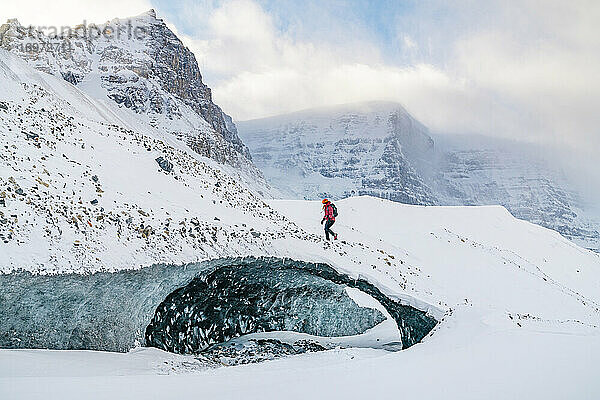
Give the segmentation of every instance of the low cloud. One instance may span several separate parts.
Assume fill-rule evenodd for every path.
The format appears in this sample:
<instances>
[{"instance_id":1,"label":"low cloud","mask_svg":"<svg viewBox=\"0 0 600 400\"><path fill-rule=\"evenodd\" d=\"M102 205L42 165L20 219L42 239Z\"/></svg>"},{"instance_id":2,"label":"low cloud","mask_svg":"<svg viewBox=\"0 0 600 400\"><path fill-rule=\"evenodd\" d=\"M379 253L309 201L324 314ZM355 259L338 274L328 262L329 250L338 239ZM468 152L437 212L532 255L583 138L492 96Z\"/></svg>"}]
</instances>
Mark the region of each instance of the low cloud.
<instances>
[{"instance_id":1,"label":"low cloud","mask_svg":"<svg viewBox=\"0 0 600 400\"><path fill-rule=\"evenodd\" d=\"M17 17L23 24L46 25L74 25L84 21L103 22L112 18L138 14L154 6L197 56L205 81L212 87L215 101L237 120L256 118L324 105L373 100L399 101L416 117L436 132L486 134L574 147L590 155L600 146L600 114L596 109L600 101L600 34L600 1L523 0L519 2L459 0L455 2L430 1L400 10L394 23L386 28L392 33L386 45L372 33L380 27L347 13L349 7L342 4L322 6L320 2L307 2L305 7L311 13L282 22L280 13L296 6L272 3L268 11L254 0L181 0L161 6L161 0L82 2L58 0L52 2L4 0L0 12L2 19Z\"/></svg>"},{"instance_id":2,"label":"low cloud","mask_svg":"<svg viewBox=\"0 0 600 400\"><path fill-rule=\"evenodd\" d=\"M401 65L389 61L380 46L349 31L348 40L344 43L295 36L293 30L276 29L276 19L252 0L234 0L223 3L207 15L207 24L185 40L197 55L208 83L212 86L215 99L238 120L256 118L322 105L373 100L399 101L421 121L437 132L484 134L578 146L600 145L597 129L600 124L594 105L600 103L600 78L596 72L600 67L599 31L595 23L600 17L600 4L592 2L551 2L525 1L518 4L498 2L456 2L456 8L446 10L449 16L462 14L456 24L472 23L462 30L445 22L436 27L431 21L441 4L431 1L414 19L427 19L418 36L404 32L398 27L398 47L407 53L421 51L420 56L410 57L413 62ZM447 42L432 45L433 38Z\"/></svg>"}]
</instances>

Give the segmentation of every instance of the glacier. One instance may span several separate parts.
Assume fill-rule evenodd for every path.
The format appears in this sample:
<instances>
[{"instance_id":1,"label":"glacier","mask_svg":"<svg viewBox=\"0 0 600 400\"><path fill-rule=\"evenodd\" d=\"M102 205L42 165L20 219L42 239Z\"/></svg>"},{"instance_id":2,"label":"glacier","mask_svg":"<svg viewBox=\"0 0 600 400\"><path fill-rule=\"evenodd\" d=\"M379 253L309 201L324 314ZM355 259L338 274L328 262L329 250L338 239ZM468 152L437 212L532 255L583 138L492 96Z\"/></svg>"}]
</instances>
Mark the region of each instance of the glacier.
<instances>
[{"instance_id":1,"label":"glacier","mask_svg":"<svg viewBox=\"0 0 600 400\"><path fill-rule=\"evenodd\" d=\"M213 345L250 333L286 330L323 336L348 336L362 333L386 319L378 310L359 306L345 293L346 286L356 288L378 300L398 324L403 349L416 344L436 326L437 320L425 312L387 297L374 285L363 279L355 279L339 273L329 265L276 258L226 258L182 265L159 264L136 270L87 274L44 275L21 271L0 275L0 348L84 349L125 352L138 345L146 345L181 354L197 354Z\"/></svg>"}]
</instances>

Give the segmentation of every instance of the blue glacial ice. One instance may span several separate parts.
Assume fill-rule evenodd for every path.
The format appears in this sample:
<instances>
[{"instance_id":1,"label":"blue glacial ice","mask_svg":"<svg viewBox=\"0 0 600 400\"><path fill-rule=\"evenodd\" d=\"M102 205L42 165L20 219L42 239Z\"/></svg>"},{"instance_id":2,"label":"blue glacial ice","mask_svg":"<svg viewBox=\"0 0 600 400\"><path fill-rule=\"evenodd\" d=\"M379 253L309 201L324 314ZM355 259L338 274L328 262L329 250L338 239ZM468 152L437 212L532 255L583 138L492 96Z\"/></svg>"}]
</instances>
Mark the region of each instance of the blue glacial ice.
<instances>
[{"instance_id":1,"label":"blue glacial ice","mask_svg":"<svg viewBox=\"0 0 600 400\"><path fill-rule=\"evenodd\" d=\"M360 334L380 323L385 317L378 310L358 306L347 294L344 288L353 287L373 297L387 310L398 324L403 349L420 341L438 322L422 311L389 298L369 282L341 274L327 265L275 258L249 258L227 258L183 265L156 265L142 269L88 274L39 275L23 272L0 275L0 348L86 349L112 351L127 351L138 345L152 346L176 353L197 354L212 346L249 333L279 331L291 331L320 336L344 336Z\"/></svg>"}]
</instances>

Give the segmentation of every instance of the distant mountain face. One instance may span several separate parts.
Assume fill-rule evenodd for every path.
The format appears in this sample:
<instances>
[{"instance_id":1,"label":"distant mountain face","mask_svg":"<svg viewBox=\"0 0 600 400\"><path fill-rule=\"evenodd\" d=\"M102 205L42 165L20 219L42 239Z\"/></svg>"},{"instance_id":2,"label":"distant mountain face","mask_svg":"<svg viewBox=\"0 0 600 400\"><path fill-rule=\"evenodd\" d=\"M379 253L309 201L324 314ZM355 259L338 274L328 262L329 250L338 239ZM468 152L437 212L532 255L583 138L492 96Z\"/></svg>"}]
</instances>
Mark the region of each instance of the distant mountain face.
<instances>
[{"instance_id":1,"label":"distant mountain face","mask_svg":"<svg viewBox=\"0 0 600 400\"><path fill-rule=\"evenodd\" d=\"M313 199L326 196L337 198L361 194L369 194L405 203L428 205L502 205L517 217L554 230L583 246L595 250L600 249L600 219L590 211L570 182L548 163L535 156L545 150L536 148L526 149L523 144L463 136L438 136L433 140L425 127L409 115L399 104L373 102L310 110L263 119L239 122L240 135L250 148L257 165L262 168L268 180L289 197Z\"/></svg>"},{"instance_id":2,"label":"distant mountain face","mask_svg":"<svg viewBox=\"0 0 600 400\"><path fill-rule=\"evenodd\" d=\"M500 204L507 208L514 216L557 231L582 246L600 252L600 216L594 214L573 185L557 165L558 160L550 161L541 156L548 150L540 146L480 137L460 136L436 136L438 163L436 168L433 186L441 202L450 205L479 205Z\"/></svg>"},{"instance_id":3,"label":"distant mountain face","mask_svg":"<svg viewBox=\"0 0 600 400\"><path fill-rule=\"evenodd\" d=\"M0 27L0 47L17 55L39 70L62 77L92 97L101 100L111 100L136 114L143 122L177 137L198 153L222 163L252 170L250 153L238 137L236 128L231 119L212 101L211 90L204 83L195 57L157 15L152 10L137 17L113 20L104 24L74 27L73 31L51 36L37 30L21 26L17 20L10 20Z\"/></svg>"},{"instance_id":4,"label":"distant mountain face","mask_svg":"<svg viewBox=\"0 0 600 400\"><path fill-rule=\"evenodd\" d=\"M434 204L437 200L430 189L416 171L417 165L433 151L433 142L424 126L414 119L399 104L380 102L348 105L299 112L270 118L238 122L241 137L250 148L255 162L277 188L294 197L313 199L321 197L331 197L336 198L366 194L410 204Z\"/></svg>"}]
</instances>

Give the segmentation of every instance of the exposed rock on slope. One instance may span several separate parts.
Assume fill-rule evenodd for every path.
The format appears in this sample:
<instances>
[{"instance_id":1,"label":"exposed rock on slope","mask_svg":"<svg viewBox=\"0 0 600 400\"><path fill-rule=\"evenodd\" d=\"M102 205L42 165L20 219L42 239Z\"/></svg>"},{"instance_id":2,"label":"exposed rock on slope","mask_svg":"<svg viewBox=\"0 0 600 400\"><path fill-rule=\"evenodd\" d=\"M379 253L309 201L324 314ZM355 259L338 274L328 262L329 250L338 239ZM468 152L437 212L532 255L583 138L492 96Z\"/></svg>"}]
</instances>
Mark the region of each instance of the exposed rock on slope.
<instances>
[{"instance_id":1,"label":"exposed rock on slope","mask_svg":"<svg viewBox=\"0 0 600 400\"><path fill-rule=\"evenodd\" d=\"M159 18L151 11L137 17L113 20L97 26L93 25L75 27L72 31L56 36L48 36L36 29L22 26L15 20L10 20L0 27L0 46L18 55L39 70L62 77L91 96L101 100L110 98L118 104L136 113L144 122L176 136L198 153L224 163L259 174L252 166L249 152L237 135L236 129L230 118L212 100L211 90L204 84L195 56Z\"/></svg>"}]
</instances>

